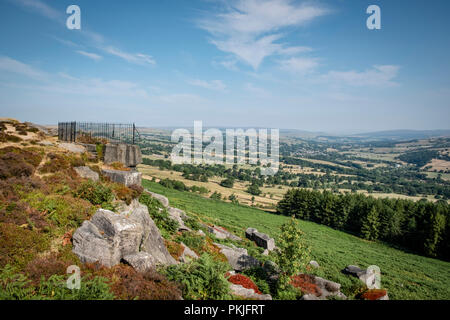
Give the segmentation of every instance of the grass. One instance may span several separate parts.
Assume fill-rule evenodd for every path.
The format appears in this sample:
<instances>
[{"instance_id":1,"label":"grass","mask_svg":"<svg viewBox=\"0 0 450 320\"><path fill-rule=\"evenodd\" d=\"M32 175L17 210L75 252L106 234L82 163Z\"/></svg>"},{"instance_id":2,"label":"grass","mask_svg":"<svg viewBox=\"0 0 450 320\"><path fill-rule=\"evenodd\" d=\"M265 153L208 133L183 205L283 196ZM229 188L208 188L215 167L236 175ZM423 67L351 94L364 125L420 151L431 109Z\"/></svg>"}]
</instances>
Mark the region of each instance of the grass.
<instances>
[{"instance_id":1,"label":"grass","mask_svg":"<svg viewBox=\"0 0 450 320\"><path fill-rule=\"evenodd\" d=\"M420 300L441 299L450 300L450 263L417 255L400 250L379 242L370 242L351 235L328 227L305 221L299 221L301 229L306 233L306 238L311 247L312 259L316 260L322 267L311 272L341 284L343 293L352 297L358 288L359 280L341 273L342 269L351 264L366 268L370 265L376 265L380 267L382 275L381 279L382 287L388 290L390 299L413 299ZM289 218L253 208L205 198L195 194L168 189L158 184L147 180L143 180L143 187L168 197L171 205L186 211L189 215L198 217L205 222L221 225L240 236L245 237L244 232L247 227L253 227L277 239L281 225L286 222Z\"/></svg>"}]
</instances>

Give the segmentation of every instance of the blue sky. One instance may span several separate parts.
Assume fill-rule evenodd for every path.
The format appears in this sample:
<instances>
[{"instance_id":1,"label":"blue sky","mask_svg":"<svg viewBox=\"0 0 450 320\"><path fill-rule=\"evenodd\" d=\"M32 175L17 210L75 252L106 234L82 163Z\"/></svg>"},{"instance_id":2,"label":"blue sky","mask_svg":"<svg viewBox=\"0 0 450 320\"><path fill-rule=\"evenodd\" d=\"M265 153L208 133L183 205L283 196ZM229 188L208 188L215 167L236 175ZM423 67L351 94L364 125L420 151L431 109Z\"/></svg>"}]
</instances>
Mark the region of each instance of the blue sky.
<instances>
[{"instance_id":1,"label":"blue sky","mask_svg":"<svg viewBox=\"0 0 450 320\"><path fill-rule=\"evenodd\" d=\"M47 124L69 120L92 121L131 122L146 126L192 126L194 120L202 120L204 126L289 128L313 131L348 132L399 129L450 129L450 44L448 16L450 1L400 0L393 1L363 0L307 1L273 0L108 1L104 0L0 0L0 115ZM81 9L81 30L66 29L66 7L76 3ZM367 6L375 4L381 8L381 30L367 30Z\"/></svg>"}]
</instances>

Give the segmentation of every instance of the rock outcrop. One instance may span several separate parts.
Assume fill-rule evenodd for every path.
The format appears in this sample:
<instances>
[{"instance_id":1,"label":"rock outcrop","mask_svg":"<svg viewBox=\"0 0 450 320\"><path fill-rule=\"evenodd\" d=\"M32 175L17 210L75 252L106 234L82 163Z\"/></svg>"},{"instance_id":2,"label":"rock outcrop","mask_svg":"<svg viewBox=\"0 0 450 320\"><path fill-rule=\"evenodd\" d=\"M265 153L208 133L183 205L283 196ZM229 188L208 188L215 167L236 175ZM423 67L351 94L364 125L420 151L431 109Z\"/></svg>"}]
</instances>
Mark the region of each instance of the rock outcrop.
<instances>
[{"instance_id":1,"label":"rock outcrop","mask_svg":"<svg viewBox=\"0 0 450 320\"><path fill-rule=\"evenodd\" d=\"M129 144L119 143L110 143L105 146L104 159L104 164L110 164L114 162L119 162L128 167L135 167L142 162L142 155L139 146Z\"/></svg>"},{"instance_id":2,"label":"rock outcrop","mask_svg":"<svg viewBox=\"0 0 450 320\"><path fill-rule=\"evenodd\" d=\"M149 194L154 198L161 202L162 205L167 208L169 207L169 202L168 198L162 195L152 192L148 190L145 190L145 192Z\"/></svg>"},{"instance_id":3,"label":"rock outcrop","mask_svg":"<svg viewBox=\"0 0 450 320\"><path fill-rule=\"evenodd\" d=\"M375 281L376 279L373 274L369 274L366 269L362 269L357 266L353 265L350 265L345 268L342 271L344 274L351 275L360 279L364 284L373 286L377 285Z\"/></svg>"},{"instance_id":4,"label":"rock outcrop","mask_svg":"<svg viewBox=\"0 0 450 320\"><path fill-rule=\"evenodd\" d=\"M126 185L124 186L139 185L140 187L142 180L142 173L135 171L112 170L110 169L102 169L102 174L108 177L114 182L120 183Z\"/></svg>"},{"instance_id":5,"label":"rock outcrop","mask_svg":"<svg viewBox=\"0 0 450 320\"><path fill-rule=\"evenodd\" d=\"M341 284L331 281L325 279L314 275L308 274L299 274L291 278L291 284L296 287L302 290L306 294L301 298L304 300L324 300L329 297L333 297L344 300L348 298L344 294L340 292Z\"/></svg>"},{"instance_id":6,"label":"rock outcrop","mask_svg":"<svg viewBox=\"0 0 450 320\"><path fill-rule=\"evenodd\" d=\"M180 257L179 256L179 261L185 263L191 261L189 260L197 259L199 258L197 254L183 243L182 241L181 244L182 248L183 246L183 251Z\"/></svg>"},{"instance_id":7,"label":"rock outcrop","mask_svg":"<svg viewBox=\"0 0 450 320\"><path fill-rule=\"evenodd\" d=\"M170 218L178 222L179 228L178 226L178 231L191 231L191 229L190 228L186 226L184 221L188 218L184 211L177 208L174 208L169 206L168 209L168 213Z\"/></svg>"},{"instance_id":8,"label":"rock outcrop","mask_svg":"<svg viewBox=\"0 0 450 320\"><path fill-rule=\"evenodd\" d=\"M81 145L80 145L73 143L67 143L63 142L65 143L59 143L59 147L64 149L70 152L75 153L84 153L86 152L86 148Z\"/></svg>"},{"instance_id":9,"label":"rock outcrop","mask_svg":"<svg viewBox=\"0 0 450 320\"><path fill-rule=\"evenodd\" d=\"M242 248L238 248L233 245L231 247L217 243L213 244L220 248L220 253L224 254L232 268L236 271L242 271L246 269L260 265L259 261L255 258L249 255L246 249Z\"/></svg>"},{"instance_id":10,"label":"rock outcrop","mask_svg":"<svg viewBox=\"0 0 450 320\"><path fill-rule=\"evenodd\" d=\"M270 251L274 250L275 248L275 240L266 234L260 232L259 233L257 229L253 228L247 228L246 233L245 231L246 238L253 241L259 246Z\"/></svg>"},{"instance_id":11,"label":"rock outcrop","mask_svg":"<svg viewBox=\"0 0 450 320\"><path fill-rule=\"evenodd\" d=\"M227 230L219 226L214 225L210 226L207 226L207 231L215 235L216 238L221 239L228 239L236 241L240 241L243 240L239 237L233 234Z\"/></svg>"},{"instance_id":12,"label":"rock outcrop","mask_svg":"<svg viewBox=\"0 0 450 320\"><path fill-rule=\"evenodd\" d=\"M74 169L81 178L83 178L90 179L94 181L98 181L99 179L99 174L91 169L87 166L82 166L78 167L74 167Z\"/></svg>"},{"instance_id":13,"label":"rock outcrop","mask_svg":"<svg viewBox=\"0 0 450 320\"><path fill-rule=\"evenodd\" d=\"M119 263L123 260L130 264L139 271L144 271L156 265L168 265L176 263L167 250L158 228L149 215L147 207L139 203L135 200L131 206L119 213L115 213L111 211L102 209L98 209L90 221L84 221L81 227L76 230L73 236L73 251L80 259L83 263L90 262L90 263L97 262L106 267L111 267Z\"/></svg>"}]
</instances>

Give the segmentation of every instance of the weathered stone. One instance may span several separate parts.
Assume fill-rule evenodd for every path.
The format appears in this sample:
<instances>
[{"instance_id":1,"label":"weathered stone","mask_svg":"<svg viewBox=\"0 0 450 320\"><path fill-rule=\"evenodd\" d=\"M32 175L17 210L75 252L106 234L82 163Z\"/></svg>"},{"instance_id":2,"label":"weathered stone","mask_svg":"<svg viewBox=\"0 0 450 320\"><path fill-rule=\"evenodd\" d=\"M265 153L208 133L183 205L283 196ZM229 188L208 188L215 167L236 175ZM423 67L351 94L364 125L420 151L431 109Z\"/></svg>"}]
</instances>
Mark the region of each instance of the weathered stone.
<instances>
[{"instance_id":1,"label":"weathered stone","mask_svg":"<svg viewBox=\"0 0 450 320\"><path fill-rule=\"evenodd\" d=\"M59 143L59 147L64 149L70 152L75 153L82 153L86 152L86 150L83 146L73 143Z\"/></svg>"},{"instance_id":2,"label":"weathered stone","mask_svg":"<svg viewBox=\"0 0 450 320\"><path fill-rule=\"evenodd\" d=\"M223 228L219 226L214 225L212 226L207 226L207 231L215 235L216 238L221 239L228 239L236 241L241 241L242 239Z\"/></svg>"},{"instance_id":3,"label":"weathered stone","mask_svg":"<svg viewBox=\"0 0 450 320\"><path fill-rule=\"evenodd\" d=\"M79 257L82 262L98 262L103 265L109 267L118 264L123 256L137 252L142 238L142 227L138 224L108 210L99 209L90 221L83 222L82 226L76 230L73 236L73 252Z\"/></svg>"},{"instance_id":4,"label":"weathered stone","mask_svg":"<svg viewBox=\"0 0 450 320\"><path fill-rule=\"evenodd\" d=\"M197 234L203 237L207 236L206 235L203 231L204 230L199 230L198 229Z\"/></svg>"},{"instance_id":5,"label":"weathered stone","mask_svg":"<svg viewBox=\"0 0 450 320\"><path fill-rule=\"evenodd\" d=\"M161 202L162 205L167 208L168 206L169 208L169 202L168 198L162 195L152 192L148 190L145 190L145 192L149 194L154 198Z\"/></svg>"},{"instance_id":6,"label":"weathered stone","mask_svg":"<svg viewBox=\"0 0 450 320\"><path fill-rule=\"evenodd\" d=\"M324 300L330 297L335 297L339 299L346 299L346 296L340 292L341 284L313 275L309 274L299 274L298 276L306 283L310 285L314 285L318 288L317 293L313 293L309 292L310 295L316 295L318 300ZM305 299L314 299L310 297L305 297Z\"/></svg>"},{"instance_id":7,"label":"weathered stone","mask_svg":"<svg viewBox=\"0 0 450 320\"><path fill-rule=\"evenodd\" d=\"M249 289L237 284L231 284L230 287L231 292L235 295L246 299L265 300L272 300L272 299L271 295L267 294L257 294L253 289Z\"/></svg>"},{"instance_id":8,"label":"weathered stone","mask_svg":"<svg viewBox=\"0 0 450 320\"><path fill-rule=\"evenodd\" d=\"M142 173L134 171L111 170L109 169L102 169L102 174L108 177L114 182L120 183L125 185L126 186L137 185L141 186L142 177Z\"/></svg>"},{"instance_id":9,"label":"weathered stone","mask_svg":"<svg viewBox=\"0 0 450 320\"><path fill-rule=\"evenodd\" d=\"M119 162L128 167L134 167L141 163L142 163L142 156L141 151L139 146L135 145L120 143L110 143L105 146L104 159L104 164L109 164L115 162Z\"/></svg>"},{"instance_id":10,"label":"weathered stone","mask_svg":"<svg viewBox=\"0 0 450 320\"><path fill-rule=\"evenodd\" d=\"M147 207L135 200L128 206L124 205L119 213L115 213L104 209L99 209L95 214L90 221L83 222L82 226L76 230L73 236L73 251L80 259L83 263L88 262L98 262L102 265L109 267L116 265L123 259L139 271L146 270L151 266L162 265L168 265L177 263L169 254L159 231L149 214Z\"/></svg>"},{"instance_id":11,"label":"weathered stone","mask_svg":"<svg viewBox=\"0 0 450 320\"><path fill-rule=\"evenodd\" d=\"M321 300L321 299L313 294L306 294L302 296L301 299L302 300Z\"/></svg>"},{"instance_id":12,"label":"weathered stone","mask_svg":"<svg viewBox=\"0 0 450 320\"><path fill-rule=\"evenodd\" d=\"M236 271L241 271L253 267L260 265L259 261L255 258L249 255L246 249L242 248L238 248L232 245L232 247L216 243L213 243L220 248L220 253L224 254L232 268Z\"/></svg>"},{"instance_id":13,"label":"weathered stone","mask_svg":"<svg viewBox=\"0 0 450 320\"><path fill-rule=\"evenodd\" d=\"M140 203L135 199L131 204L128 210L122 210L121 214L126 216L130 219L140 223L143 228L143 235L140 250L149 253L153 257L156 264L161 265L165 265L176 264L175 259L171 256L166 247L163 239L159 230L149 214L147 206Z\"/></svg>"},{"instance_id":14,"label":"weathered stone","mask_svg":"<svg viewBox=\"0 0 450 320\"><path fill-rule=\"evenodd\" d=\"M179 261L184 262L184 263L194 259L198 259L198 255L192 250L188 247L182 242L181 241L181 245L183 248L183 252L180 257L179 260Z\"/></svg>"},{"instance_id":15,"label":"weathered stone","mask_svg":"<svg viewBox=\"0 0 450 320\"><path fill-rule=\"evenodd\" d=\"M156 263L154 259L149 253L143 252L139 252L131 254L130 254L123 257L123 260L130 265L137 271L142 273L147 271L153 268L156 264Z\"/></svg>"},{"instance_id":16,"label":"weathered stone","mask_svg":"<svg viewBox=\"0 0 450 320\"><path fill-rule=\"evenodd\" d=\"M170 207L168 207L168 213L170 218L178 222L179 228L178 226L178 231L191 231L191 229L185 225L183 217L187 218L186 214L181 210L176 208Z\"/></svg>"},{"instance_id":17,"label":"weathered stone","mask_svg":"<svg viewBox=\"0 0 450 320\"><path fill-rule=\"evenodd\" d=\"M99 179L99 174L91 169L87 166L83 166L79 167L74 167L74 169L81 178L83 178L90 179L94 181L98 181Z\"/></svg>"},{"instance_id":18,"label":"weathered stone","mask_svg":"<svg viewBox=\"0 0 450 320\"><path fill-rule=\"evenodd\" d=\"M72 238L73 242L73 251L79 258L82 263L90 263L99 262L102 266L111 267L119 263L121 258L120 248L114 242L104 237L96 226L89 221L84 221L81 227L75 231Z\"/></svg>"},{"instance_id":19,"label":"weathered stone","mask_svg":"<svg viewBox=\"0 0 450 320\"><path fill-rule=\"evenodd\" d=\"M55 146L53 145L55 144L50 141L45 140L38 143L41 145L44 146Z\"/></svg>"},{"instance_id":20,"label":"weathered stone","mask_svg":"<svg viewBox=\"0 0 450 320\"><path fill-rule=\"evenodd\" d=\"M257 231L257 229L253 228L247 228L246 232L245 233L247 238L253 241L259 246L270 251L274 250L275 246L275 242L273 238L269 237L268 235Z\"/></svg>"},{"instance_id":21,"label":"weathered stone","mask_svg":"<svg viewBox=\"0 0 450 320\"><path fill-rule=\"evenodd\" d=\"M309 263L309 265L310 265L315 268L319 268L320 266L317 261L313 260L312 259Z\"/></svg>"},{"instance_id":22,"label":"weathered stone","mask_svg":"<svg viewBox=\"0 0 450 320\"><path fill-rule=\"evenodd\" d=\"M372 274L368 274L367 270L366 269L362 269L357 266L352 265L348 265L344 270L341 271L345 274L351 275L356 277L360 279L364 284L374 286L376 283L376 279L374 275Z\"/></svg>"}]
</instances>

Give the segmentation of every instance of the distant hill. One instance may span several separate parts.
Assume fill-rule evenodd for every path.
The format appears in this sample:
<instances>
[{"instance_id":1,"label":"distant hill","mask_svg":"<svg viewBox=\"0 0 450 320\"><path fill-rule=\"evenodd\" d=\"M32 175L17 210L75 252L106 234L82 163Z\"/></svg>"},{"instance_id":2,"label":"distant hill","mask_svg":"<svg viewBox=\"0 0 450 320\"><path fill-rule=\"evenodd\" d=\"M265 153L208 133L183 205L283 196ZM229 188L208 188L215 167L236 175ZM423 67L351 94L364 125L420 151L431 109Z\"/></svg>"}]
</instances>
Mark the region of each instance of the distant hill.
<instances>
[{"instance_id":1,"label":"distant hill","mask_svg":"<svg viewBox=\"0 0 450 320\"><path fill-rule=\"evenodd\" d=\"M383 131L364 133L351 135L351 137L359 138L370 139L370 138L380 140L380 139L387 140L399 140L420 139L424 139L436 137L446 137L450 136L450 130L392 130L388 131Z\"/></svg>"}]
</instances>

